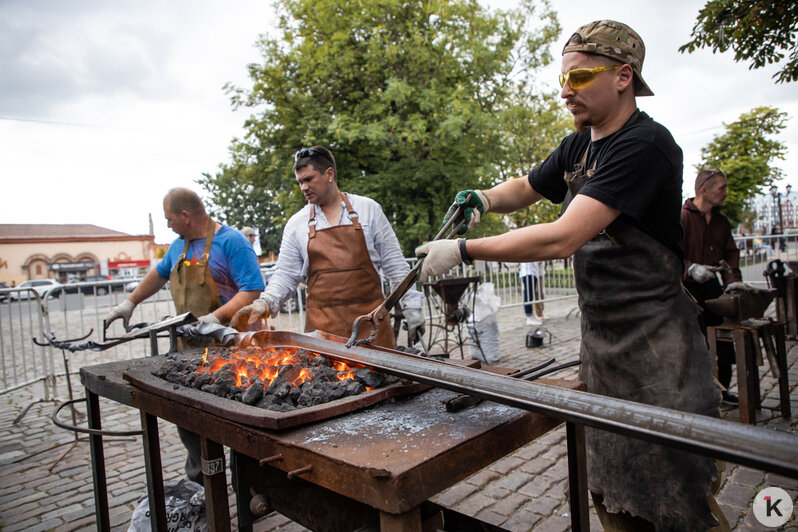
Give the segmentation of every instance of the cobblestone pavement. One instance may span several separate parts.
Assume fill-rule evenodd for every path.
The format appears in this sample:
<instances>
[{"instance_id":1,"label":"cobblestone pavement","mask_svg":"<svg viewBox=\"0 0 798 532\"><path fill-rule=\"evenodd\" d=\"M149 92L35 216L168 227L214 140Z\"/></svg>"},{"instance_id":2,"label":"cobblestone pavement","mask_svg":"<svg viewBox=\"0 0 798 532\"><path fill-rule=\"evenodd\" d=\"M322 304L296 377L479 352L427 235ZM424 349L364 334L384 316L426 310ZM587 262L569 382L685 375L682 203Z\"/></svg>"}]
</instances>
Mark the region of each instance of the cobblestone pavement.
<instances>
[{"instance_id":1,"label":"cobblestone pavement","mask_svg":"<svg viewBox=\"0 0 798 532\"><path fill-rule=\"evenodd\" d=\"M75 434L55 427L50 419L53 402L42 402L42 385L36 385L26 390L19 390L0 396L0 474L4 480L0 488L0 527L3 532L55 530L59 531L96 530L88 443L81 439L75 443ZM437 495L434 501L513 531L562 531L571 529L566 493L567 465L564 429L559 427ZM572 300L546 304L544 327L552 336L539 348L526 348L524 337L536 327L527 326L520 306L499 311L501 366L527 368L554 356L557 364L577 359L579 346L579 317ZM138 438L105 439L105 452L112 528L125 531L137 502L146 490L142 444ZM728 463L718 500L734 531L760 530L751 511L751 501L759 489L769 486L782 487L798 500L798 480L787 478ZM787 341L793 417L786 421L767 408L762 410L759 424L775 430L795 432L798 427L798 371L796 341ZM182 475L184 452L173 424L160 422L162 460L165 480L177 479ZM135 430L139 428L138 411L101 398L103 427L112 430ZM300 531L306 529L275 513L256 522L256 531ZM777 381L760 367L762 395L766 406L777 406ZM559 378L576 378L577 368L568 368L552 375ZM599 522L591 507L591 530L602 530ZM60 401L67 397L65 382L59 382ZM83 396L78 379L72 378L76 396ZM12 421L31 403L31 408L16 425ZM734 418L736 411L726 408L724 416ZM798 527L798 521L792 520L787 527ZM69 420L69 411L64 411L61 418ZM77 420L85 426L85 414Z\"/></svg>"}]
</instances>

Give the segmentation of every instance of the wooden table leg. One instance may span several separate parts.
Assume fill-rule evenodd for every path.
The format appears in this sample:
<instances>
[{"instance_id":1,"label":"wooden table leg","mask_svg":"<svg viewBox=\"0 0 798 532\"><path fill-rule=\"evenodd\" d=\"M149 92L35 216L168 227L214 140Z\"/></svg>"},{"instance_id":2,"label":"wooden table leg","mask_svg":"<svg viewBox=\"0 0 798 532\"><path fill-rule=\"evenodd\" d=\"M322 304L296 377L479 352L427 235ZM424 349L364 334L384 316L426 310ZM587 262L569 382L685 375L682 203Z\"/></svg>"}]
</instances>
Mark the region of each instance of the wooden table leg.
<instances>
[{"instance_id":1,"label":"wooden table leg","mask_svg":"<svg viewBox=\"0 0 798 532\"><path fill-rule=\"evenodd\" d=\"M162 469L160 455L160 447L157 417L140 411L143 440L145 465L150 513L150 522L153 530L167 530L167 514L165 504L165 498Z\"/></svg>"},{"instance_id":2,"label":"wooden table leg","mask_svg":"<svg viewBox=\"0 0 798 532\"><path fill-rule=\"evenodd\" d=\"M111 531L107 490L107 483L102 436L92 433L89 438L93 480L97 530L102 532ZM92 429L101 429L101 416L99 402L99 396L86 388L88 427Z\"/></svg>"},{"instance_id":3,"label":"wooden table leg","mask_svg":"<svg viewBox=\"0 0 798 532\"><path fill-rule=\"evenodd\" d=\"M231 532L231 523L227 491L226 471L223 446L218 443L201 436L202 472L204 477L206 516L209 531Z\"/></svg>"},{"instance_id":4,"label":"wooden table leg","mask_svg":"<svg viewBox=\"0 0 798 532\"><path fill-rule=\"evenodd\" d=\"M422 529L422 523L420 507L418 506L408 511L401 514L392 514L382 511L380 513L380 532L420 532Z\"/></svg>"},{"instance_id":5,"label":"wooden table leg","mask_svg":"<svg viewBox=\"0 0 798 532\"><path fill-rule=\"evenodd\" d=\"M778 383L779 383L780 406L781 416L784 418L791 418L790 394L788 376L786 347L785 342L785 324L775 324L770 326L775 335L776 351L776 356L779 373Z\"/></svg>"},{"instance_id":6,"label":"wooden table leg","mask_svg":"<svg viewBox=\"0 0 798 532\"><path fill-rule=\"evenodd\" d=\"M590 527L589 520L589 509L587 497L588 490L587 485L585 437L585 429L583 425L566 422L566 433L569 475L569 503L571 514L571 528L573 532L589 531Z\"/></svg>"},{"instance_id":7,"label":"wooden table leg","mask_svg":"<svg viewBox=\"0 0 798 532\"><path fill-rule=\"evenodd\" d=\"M752 334L744 329L740 328L736 328L733 332L734 344L737 369L737 373L739 404L739 418L741 422L749 424L754 424L756 420L755 414L756 402L756 393L753 389L755 385L758 391L758 371L755 365L752 341ZM757 374L756 382L752 382L754 378L754 373Z\"/></svg>"}]
</instances>

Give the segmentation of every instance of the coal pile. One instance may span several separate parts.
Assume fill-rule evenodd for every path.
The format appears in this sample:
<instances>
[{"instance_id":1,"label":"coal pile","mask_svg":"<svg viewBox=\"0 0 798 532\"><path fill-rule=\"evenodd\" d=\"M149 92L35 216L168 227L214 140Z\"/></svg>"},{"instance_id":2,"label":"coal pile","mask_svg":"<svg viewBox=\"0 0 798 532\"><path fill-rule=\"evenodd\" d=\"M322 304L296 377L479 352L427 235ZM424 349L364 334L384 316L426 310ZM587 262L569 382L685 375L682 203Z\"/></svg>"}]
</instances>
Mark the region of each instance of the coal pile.
<instances>
[{"instance_id":1,"label":"coal pile","mask_svg":"<svg viewBox=\"0 0 798 532\"><path fill-rule=\"evenodd\" d=\"M159 369L152 371L154 375L170 382L273 411L286 412L339 399L398 382L399 378L362 367L351 367L344 363L304 349L247 347L236 349L207 349L204 355L189 357L179 354L167 355L167 361Z\"/></svg>"}]
</instances>

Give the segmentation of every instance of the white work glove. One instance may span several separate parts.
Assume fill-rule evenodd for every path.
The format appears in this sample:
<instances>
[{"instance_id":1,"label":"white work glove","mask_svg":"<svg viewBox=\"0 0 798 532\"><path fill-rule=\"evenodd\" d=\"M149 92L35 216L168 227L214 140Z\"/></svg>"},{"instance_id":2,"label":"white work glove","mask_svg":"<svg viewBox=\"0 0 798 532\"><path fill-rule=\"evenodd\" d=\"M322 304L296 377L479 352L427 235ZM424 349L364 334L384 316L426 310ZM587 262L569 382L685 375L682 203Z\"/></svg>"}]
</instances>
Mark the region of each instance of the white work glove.
<instances>
[{"instance_id":1,"label":"white work glove","mask_svg":"<svg viewBox=\"0 0 798 532\"><path fill-rule=\"evenodd\" d=\"M241 331L246 330L247 327L263 317L270 318L276 317L280 309L279 305L270 299L264 298L259 298L249 305L243 307L235 313L231 321L231 327Z\"/></svg>"},{"instance_id":2,"label":"white work glove","mask_svg":"<svg viewBox=\"0 0 798 532\"><path fill-rule=\"evenodd\" d=\"M462 257L460 252L458 240L438 240L427 243L416 248L415 253L419 258L423 258L423 263L419 273L419 280L424 281L430 277L444 274L457 265L462 262Z\"/></svg>"},{"instance_id":3,"label":"white work glove","mask_svg":"<svg viewBox=\"0 0 798 532\"><path fill-rule=\"evenodd\" d=\"M136 305L128 299L112 308L105 318L105 329L107 329L113 321L122 318L124 327L127 330L131 316Z\"/></svg>"},{"instance_id":4,"label":"white work glove","mask_svg":"<svg viewBox=\"0 0 798 532\"><path fill-rule=\"evenodd\" d=\"M691 264L688 269L688 276L698 283L704 283L712 279L716 278L715 272L711 271L706 265L698 264Z\"/></svg>"},{"instance_id":5,"label":"white work glove","mask_svg":"<svg viewBox=\"0 0 798 532\"><path fill-rule=\"evenodd\" d=\"M412 340L410 341L416 340L425 334L425 324L426 322L423 314L420 308L404 308L404 315L407 323L408 337Z\"/></svg>"},{"instance_id":6,"label":"white work glove","mask_svg":"<svg viewBox=\"0 0 798 532\"><path fill-rule=\"evenodd\" d=\"M201 322L215 324L221 324L221 323L218 319L213 313L211 313L198 317L198 322Z\"/></svg>"}]
</instances>

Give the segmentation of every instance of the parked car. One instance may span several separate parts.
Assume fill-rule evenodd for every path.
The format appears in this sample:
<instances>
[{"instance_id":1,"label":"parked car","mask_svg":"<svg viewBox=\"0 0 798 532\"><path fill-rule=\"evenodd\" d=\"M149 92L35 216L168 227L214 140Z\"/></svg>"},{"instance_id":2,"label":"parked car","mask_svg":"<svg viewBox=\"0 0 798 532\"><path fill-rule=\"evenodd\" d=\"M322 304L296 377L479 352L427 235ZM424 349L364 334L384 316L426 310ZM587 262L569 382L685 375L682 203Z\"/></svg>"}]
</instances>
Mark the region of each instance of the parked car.
<instances>
[{"instance_id":1,"label":"parked car","mask_svg":"<svg viewBox=\"0 0 798 532\"><path fill-rule=\"evenodd\" d=\"M22 281L16 288L20 289L31 288L42 297L50 290L48 298L58 298L61 292L60 288L64 286L54 279L39 279L35 280ZM9 293L12 300L26 299L35 297L27 290L21 290Z\"/></svg>"},{"instance_id":2,"label":"parked car","mask_svg":"<svg viewBox=\"0 0 798 532\"><path fill-rule=\"evenodd\" d=\"M9 301L10 297L8 293L0 293L0 303L5 303ZM0 290L9 288L7 284L4 282L0 281Z\"/></svg>"},{"instance_id":3,"label":"parked car","mask_svg":"<svg viewBox=\"0 0 798 532\"><path fill-rule=\"evenodd\" d=\"M66 285L64 289L66 293L75 293L80 292L87 295L97 295L99 296L106 295L112 291L122 291L125 283L111 283L111 276L103 275L90 275L85 277L74 278ZM81 283L99 283L107 280L107 284L87 284L79 286L69 286Z\"/></svg>"}]
</instances>

